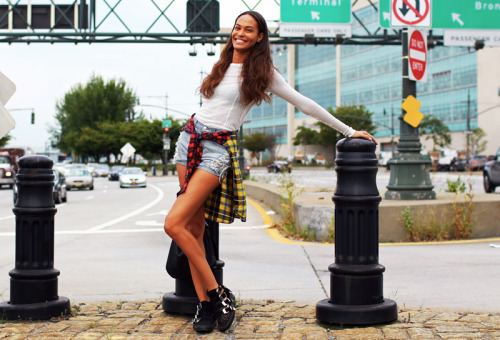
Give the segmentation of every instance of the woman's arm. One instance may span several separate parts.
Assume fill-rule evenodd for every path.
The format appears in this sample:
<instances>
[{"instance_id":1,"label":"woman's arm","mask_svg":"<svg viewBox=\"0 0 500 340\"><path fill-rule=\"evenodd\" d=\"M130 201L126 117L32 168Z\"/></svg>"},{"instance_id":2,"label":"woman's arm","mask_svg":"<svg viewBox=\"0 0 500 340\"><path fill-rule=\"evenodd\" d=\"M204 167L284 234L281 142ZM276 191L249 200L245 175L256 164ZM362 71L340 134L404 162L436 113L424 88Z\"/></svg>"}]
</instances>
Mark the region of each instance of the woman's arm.
<instances>
[{"instance_id":1,"label":"woman's arm","mask_svg":"<svg viewBox=\"0 0 500 340\"><path fill-rule=\"evenodd\" d=\"M360 137L373 140L376 143L375 139L368 133L364 131L356 131L333 116L321 106L309 98L304 96L290 86L279 73L279 72L275 70L273 76L272 81L269 87L269 91L297 107L302 112L322 122L340 132L347 137Z\"/></svg>"}]
</instances>

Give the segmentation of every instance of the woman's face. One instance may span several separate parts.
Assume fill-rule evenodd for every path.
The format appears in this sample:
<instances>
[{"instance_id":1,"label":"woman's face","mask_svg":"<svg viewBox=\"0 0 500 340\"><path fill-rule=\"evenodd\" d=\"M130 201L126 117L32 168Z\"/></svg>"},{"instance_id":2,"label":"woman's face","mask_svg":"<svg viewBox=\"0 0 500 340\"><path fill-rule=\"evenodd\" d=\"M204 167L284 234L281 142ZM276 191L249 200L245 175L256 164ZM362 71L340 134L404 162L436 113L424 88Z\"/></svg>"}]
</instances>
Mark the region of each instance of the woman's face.
<instances>
[{"instance_id":1,"label":"woman's face","mask_svg":"<svg viewBox=\"0 0 500 340\"><path fill-rule=\"evenodd\" d=\"M232 41L235 51L237 52L246 54L256 43L261 41L264 34L259 32L258 23L251 15L247 14L238 18L232 32Z\"/></svg>"}]
</instances>

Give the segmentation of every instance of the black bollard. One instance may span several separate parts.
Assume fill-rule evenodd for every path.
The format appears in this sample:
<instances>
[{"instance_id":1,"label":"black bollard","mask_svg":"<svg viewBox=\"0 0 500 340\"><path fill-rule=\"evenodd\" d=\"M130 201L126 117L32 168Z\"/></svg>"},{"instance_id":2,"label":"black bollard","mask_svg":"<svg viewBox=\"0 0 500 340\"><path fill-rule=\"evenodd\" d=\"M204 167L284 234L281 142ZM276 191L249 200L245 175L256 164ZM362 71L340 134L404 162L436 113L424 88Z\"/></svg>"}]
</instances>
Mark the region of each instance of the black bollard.
<instances>
[{"instance_id":1,"label":"black bollard","mask_svg":"<svg viewBox=\"0 0 500 340\"><path fill-rule=\"evenodd\" d=\"M174 313L195 315L196 311L196 307L199 302L192 279L190 277L186 278L175 277L175 291L167 293L163 296L162 303L162 307L166 313ZM205 241L205 245L207 256L214 256L214 261L208 261L209 263L213 262L212 269L216 280L221 286L223 283L223 268L225 264L219 257L219 223L209 220L205 220L205 233L213 246L213 255L208 249L207 243ZM187 264L186 271L189 271L189 267Z\"/></svg>"},{"instance_id":2,"label":"black bollard","mask_svg":"<svg viewBox=\"0 0 500 340\"><path fill-rule=\"evenodd\" d=\"M10 289L10 301L0 303L0 316L10 320L25 320L29 319L38 320L52 318L70 313L70 302L68 298L58 296L58 277L60 272L53 267L54 257L54 217L56 210L52 192L54 183L54 176L52 168L53 161L45 156L25 156L19 159L20 168L16 176L16 182L18 189L18 198L13 209L16 219L16 237L15 268L9 272L11 278Z\"/></svg>"},{"instance_id":3,"label":"black bollard","mask_svg":"<svg viewBox=\"0 0 500 340\"><path fill-rule=\"evenodd\" d=\"M316 307L316 317L318 321L331 324L356 325L363 325L387 323L398 319L397 306L394 301L383 298L383 273L386 269L378 263L379 251L379 204L381 200L376 184L377 165L378 161L375 153L376 145L371 141L355 138L349 138L338 141L336 162L337 184L333 199L335 206L335 262L329 266L330 276L330 300L326 299L319 302Z\"/></svg>"}]
</instances>

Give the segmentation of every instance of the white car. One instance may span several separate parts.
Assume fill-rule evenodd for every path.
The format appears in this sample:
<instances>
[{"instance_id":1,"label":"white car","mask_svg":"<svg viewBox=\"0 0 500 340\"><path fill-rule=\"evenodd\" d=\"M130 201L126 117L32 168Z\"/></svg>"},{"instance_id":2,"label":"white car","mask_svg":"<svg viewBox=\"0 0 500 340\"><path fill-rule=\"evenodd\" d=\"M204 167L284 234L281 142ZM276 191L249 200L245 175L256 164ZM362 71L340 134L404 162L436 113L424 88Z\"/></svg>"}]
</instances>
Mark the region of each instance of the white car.
<instances>
[{"instance_id":1,"label":"white car","mask_svg":"<svg viewBox=\"0 0 500 340\"><path fill-rule=\"evenodd\" d=\"M73 167L74 168L69 168L69 172L66 176L66 186L68 191L74 188L80 189L81 188L87 188L90 190L94 190L93 180L92 176L88 170L83 168Z\"/></svg>"},{"instance_id":2,"label":"white car","mask_svg":"<svg viewBox=\"0 0 500 340\"><path fill-rule=\"evenodd\" d=\"M141 168L135 167L127 167L121 172L119 181L120 181L120 188L129 187L146 187L146 176L144 172Z\"/></svg>"}]
</instances>

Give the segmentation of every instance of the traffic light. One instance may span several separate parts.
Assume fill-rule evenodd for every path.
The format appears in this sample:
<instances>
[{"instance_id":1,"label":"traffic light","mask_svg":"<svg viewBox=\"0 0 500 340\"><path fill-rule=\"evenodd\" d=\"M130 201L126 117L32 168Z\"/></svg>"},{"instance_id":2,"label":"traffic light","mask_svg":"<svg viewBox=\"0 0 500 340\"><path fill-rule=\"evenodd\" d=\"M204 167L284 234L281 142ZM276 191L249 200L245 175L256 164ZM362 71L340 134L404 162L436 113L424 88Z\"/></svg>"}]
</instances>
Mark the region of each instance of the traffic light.
<instances>
[{"instance_id":1,"label":"traffic light","mask_svg":"<svg viewBox=\"0 0 500 340\"><path fill-rule=\"evenodd\" d=\"M34 110L31 114L31 123L32 125L35 124L35 115Z\"/></svg>"},{"instance_id":2,"label":"traffic light","mask_svg":"<svg viewBox=\"0 0 500 340\"><path fill-rule=\"evenodd\" d=\"M168 134L170 130L170 127L165 127L164 130L166 134Z\"/></svg>"},{"instance_id":3,"label":"traffic light","mask_svg":"<svg viewBox=\"0 0 500 340\"><path fill-rule=\"evenodd\" d=\"M187 17L186 30L188 32L200 32L215 33L220 31L220 21L219 17L220 13L219 4L218 0L188 0L187 5L187 11L186 19Z\"/></svg>"}]
</instances>

